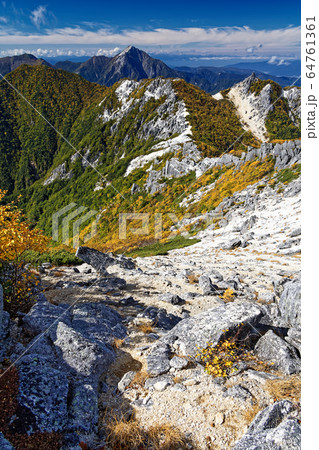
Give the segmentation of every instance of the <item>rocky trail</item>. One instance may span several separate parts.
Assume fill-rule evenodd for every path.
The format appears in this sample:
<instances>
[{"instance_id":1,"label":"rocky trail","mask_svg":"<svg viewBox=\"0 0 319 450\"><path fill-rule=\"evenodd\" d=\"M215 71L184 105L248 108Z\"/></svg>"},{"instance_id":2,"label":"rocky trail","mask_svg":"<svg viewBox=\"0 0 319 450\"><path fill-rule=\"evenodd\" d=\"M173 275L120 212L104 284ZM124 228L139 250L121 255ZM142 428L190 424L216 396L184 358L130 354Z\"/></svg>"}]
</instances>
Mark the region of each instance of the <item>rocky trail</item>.
<instances>
[{"instance_id":1,"label":"rocky trail","mask_svg":"<svg viewBox=\"0 0 319 450\"><path fill-rule=\"evenodd\" d=\"M78 449L81 441L91 448L108 448L104 431L113 417L130 417L133 412L142 428L168 423L181 431L188 441L185 448L204 449L296 449L300 447L300 407L298 393L300 381L300 180L295 180L279 193L267 186L261 190L255 184L222 202L218 210L225 210L218 228L210 226L196 236L202 241L190 247L171 251L166 255L143 258L112 257L84 247L77 251L84 263L76 267L52 267L45 263L41 268L43 293L27 315L6 324L7 313L3 313L3 342L12 362L16 359L21 381L18 400L30 412L25 418L25 428L43 431L64 431L64 449ZM232 375L215 377L207 373L195 354L209 342L217 344L235 335L239 328L245 341L254 354L255 360L237 360Z\"/></svg>"}]
</instances>

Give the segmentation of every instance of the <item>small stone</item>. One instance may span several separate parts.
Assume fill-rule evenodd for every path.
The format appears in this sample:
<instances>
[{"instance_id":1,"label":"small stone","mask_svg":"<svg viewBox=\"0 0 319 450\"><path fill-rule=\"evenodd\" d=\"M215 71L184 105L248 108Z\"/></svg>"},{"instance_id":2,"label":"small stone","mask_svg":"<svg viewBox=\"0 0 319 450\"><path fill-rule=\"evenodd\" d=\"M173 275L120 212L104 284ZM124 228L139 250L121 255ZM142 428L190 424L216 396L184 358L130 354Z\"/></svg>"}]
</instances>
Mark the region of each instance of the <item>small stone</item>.
<instances>
[{"instance_id":1,"label":"small stone","mask_svg":"<svg viewBox=\"0 0 319 450\"><path fill-rule=\"evenodd\" d=\"M186 387L183 384L179 383L175 383L177 384L173 385L171 389L175 391L184 391L182 392L186 391Z\"/></svg>"},{"instance_id":2,"label":"small stone","mask_svg":"<svg viewBox=\"0 0 319 450\"><path fill-rule=\"evenodd\" d=\"M184 300L176 294L163 294L159 296L159 300L169 303L173 305L176 305L184 303Z\"/></svg>"},{"instance_id":3,"label":"small stone","mask_svg":"<svg viewBox=\"0 0 319 450\"><path fill-rule=\"evenodd\" d=\"M275 300L275 295L271 292L262 292L264 293L259 293L258 296L259 300L266 303L273 303Z\"/></svg>"},{"instance_id":4,"label":"small stone","mask_svg":"<svg viewBox=\"0 0 319 450\"><path fill-rule=\"evenodd\" d=\"M187 380L186 380L183 382L184 386L192 386L198 384L198 383L199 382L194 379L189 379Z\"/></svg>"},{"instance_id":5,"label":"small stone","mask_svg":"<svg viewBox=\"0 0 319 450\"><path fill-rule=\"evenodd\" d=\"M133 380L136 374L137 373L133 371L129 371L124 375L118 384L118 389L120 392L124 392L125 390L130 384Z\"/></svg>"},{"instance_id":6,"label":"small stone","mask_svg":"<svg viewBox=\"0 0 319 450\"><path fill-rule=\"evenodd\" d=\"M224 413L220 412L216 414L214 418L214 421L213 421L215 425L219 425L223 424L223 423L225 419Z\"/></svg>"},{"instance_id":7,"label":"small stone","mask_svg":"<svg viewBox=\"0 0 319 450\"><path fill-rule=\"evenodd\" d=\"M253 398L252 395L247 389L240 385L236 385L228 389L227 390L224 395L226 396L230 396L236 398L245 402L249 400L252 401Z\"/></svg>"},{"instance_id":8,"label":"small stone","mask_svg":"<svg viewBox=\"0 0 319 450\"><path fill-rule=\"evenodd\" d=\"M167 345L163 345L155 348L151 354L147 358L147 369L149 374L154 377L165 373L169 371L171 366L170 365L170 347Z\"/></svg>"},{"instance_id":9,"label":"small stone","mask_svg":"<svg viewBox=\"0 0 319 450\"><path fill-rule=\"evenodd\" d=\"M175 356L170 360L170 363L171 367L179 370L184 368L188 365L188 361L184 358L179 357Z\"/></svg>"},{"instance_id":10,"label":"small stone","mask_svg":"<svg viewBox=\"0 0 319 450\"><path fill-rule=\"evenodd\" d=\"M300 235L301 235L301 228L298 228L294 230L290 233L290 237L296 237Z\"/></svg>"},{"instance_id":11,"label":"small stone","mask_svg":"<svg viewBox=\"0 0 319 450\"><path fill-rule=\"evenodd\" d=\"M154 384L154 389L157 391L161 392L165 390L169 385L170 384L166 381L160 381Z\"/></svg>"},{"instance_id":12,"label":"small stone","mask_svg":"<svg viewBox=\"0 0 319 450\"><path fill-rule=\"evenodd\" d=\"M199 286L203 294L204 295L208 295L213 293L217 291L215 290L218 290L218 286L214 285L211 280L210 277L206 275L203 275L199 277Z\"/></svg>"}]
</instances>

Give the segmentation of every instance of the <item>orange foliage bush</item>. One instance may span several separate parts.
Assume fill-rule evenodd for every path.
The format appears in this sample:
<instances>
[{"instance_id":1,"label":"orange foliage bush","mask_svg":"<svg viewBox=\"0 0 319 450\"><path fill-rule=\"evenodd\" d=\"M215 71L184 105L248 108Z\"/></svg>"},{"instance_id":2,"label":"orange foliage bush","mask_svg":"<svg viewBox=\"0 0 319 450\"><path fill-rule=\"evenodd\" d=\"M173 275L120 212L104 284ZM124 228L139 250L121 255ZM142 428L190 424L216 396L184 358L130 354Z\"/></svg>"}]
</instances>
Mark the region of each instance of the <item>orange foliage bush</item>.
<instances>
[{"instance_id":1,"label":"orange foliage bush","mask_svg":"<svg viewBox=\"0 0 319 450\"><path fill-rule=\"evenodd\" d=\"M23 257L23 253L28 250L43 251L48 241L40 229L32 229L30 225L25 219L21 211L12 203L5 205L0 205L0 281L3 286L4 294L4 298L6 302L5 309L14 315L19 311L26 312L32 304L31 300L33 288L37 285L38 281L37 275L33 272L29 271L24 268ZM0 202L4 197L6 193L0 189Z\"/></svg>"}]
</instances>

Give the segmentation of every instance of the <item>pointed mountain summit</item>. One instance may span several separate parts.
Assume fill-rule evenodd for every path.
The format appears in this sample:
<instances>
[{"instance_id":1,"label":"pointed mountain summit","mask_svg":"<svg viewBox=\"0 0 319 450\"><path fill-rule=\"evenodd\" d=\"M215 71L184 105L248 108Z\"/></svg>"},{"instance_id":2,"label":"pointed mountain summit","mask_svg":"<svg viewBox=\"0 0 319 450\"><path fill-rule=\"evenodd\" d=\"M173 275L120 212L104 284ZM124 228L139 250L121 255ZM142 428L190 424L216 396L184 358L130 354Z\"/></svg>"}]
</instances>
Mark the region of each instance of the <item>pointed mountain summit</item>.
<instances>
[{"instance_id":1,"label":"pointed mountain summit","mask_svg":"<svg viewBox=\"0 0 319 450\"><path fill-rule=\"evenodd\" d=\"M146 53L132 46L129 46L113 58L109 58L104 56L95 56L83 63L77 68L76 73L91 81L108 86L110 86L121 79L126 78L134 79L138 81L147 78L154 78L158 76L169 77L177 76L176 72L161 61L153 58Z\"/></svg>"}]
</instances>

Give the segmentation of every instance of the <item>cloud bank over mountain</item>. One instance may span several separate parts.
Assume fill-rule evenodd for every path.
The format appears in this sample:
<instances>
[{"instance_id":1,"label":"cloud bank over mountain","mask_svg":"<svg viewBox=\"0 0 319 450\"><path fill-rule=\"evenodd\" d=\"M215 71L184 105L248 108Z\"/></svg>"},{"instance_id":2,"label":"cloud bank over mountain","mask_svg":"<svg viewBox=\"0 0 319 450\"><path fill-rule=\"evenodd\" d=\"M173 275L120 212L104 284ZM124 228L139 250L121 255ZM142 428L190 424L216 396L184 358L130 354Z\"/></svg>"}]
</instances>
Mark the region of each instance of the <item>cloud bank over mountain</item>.
<instances>
[{"instance_id":1,"label":"cloud bank over mountain","mask_svg":"<svg viewBox=\"0 0 319 450\"><path fill-rule=\"evenodd\" d=\"M142 29L125 29L117 31L107 27L92 29L92 25L57 28L48 28L40 31L24 32L10 27L5 24L0 25L0 47L6 46L1 51L13 52L22 45L30 47L32 53L36 53L33 46L41 47L52 46L51 50L52 56L58 55L62 51L74 55L79 55L79 52L91 52L94 45L95 55L98 49L106 55L113 49L131 45L142 45L146 50L155 53L178 54L210 55L221 56L225 55L270 57L274 55L281 56L298 56L300 51L300 26L274 29L254 29L247 26L219 27L204 28L196 27L173 29L168 28ZM39 26L45 18L39 13L34 19Z\"/></svg>"}]
</instances>

